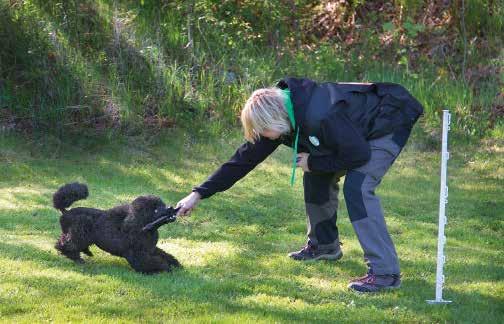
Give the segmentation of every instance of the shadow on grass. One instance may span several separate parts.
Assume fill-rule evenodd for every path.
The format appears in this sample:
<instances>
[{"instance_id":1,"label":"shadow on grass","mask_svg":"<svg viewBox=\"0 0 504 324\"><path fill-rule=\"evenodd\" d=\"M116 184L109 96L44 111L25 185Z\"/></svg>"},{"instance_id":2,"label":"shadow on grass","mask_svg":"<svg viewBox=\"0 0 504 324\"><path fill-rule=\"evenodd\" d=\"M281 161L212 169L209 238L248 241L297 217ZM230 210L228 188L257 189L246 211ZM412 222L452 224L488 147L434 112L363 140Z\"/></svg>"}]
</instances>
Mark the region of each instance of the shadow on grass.
<instances>
[{"instance_id":1,"label":"shadow on grass","mask_svg":"<svg viewBox=\"0 0 504 324\"><path fill-rule=\"evenodd\" d=\"M78 277L65 275L57 279L58 275L35 274L22 278L8 274L4 281L23 287L31 287L42 291L42 297L47 300L53 299L67 305L78 303L83 312L80 316L96 313L122 316L133 319L145 312L178 312L183 316L186 311L195 317L194 310L203 313L243 314L283 321L299 320L304 321L332 321L336 315L359 320L371 319L378 320L390 320L394 318L393 312L383 312L387 310L413 314L418 321L440 320L469 321L490 319L504 315L499 306L503 301L502 296L494 296L471 290L466 291L446 289L445 296L453 300L453 305L436 307L427 305L424 299L430 299L434 292L433 283L426 280L412 277L404 278L402 289L395 292L367 296L354 294L333 283L347 278L331 278L325 262L315 264L297 263L293 261L281 261L283 270L279 272L277 266L272 267L255 261L240 253L213 260L201 267L190 267L167 274L148 276L135 273L119 258L99 256L99 261L90 261L84 265L78 265L55 254L32 246L20 244L0 243L0 252L5 258L25 262L35 262L49 271L53 270L75 273ZM108 293L113 294L123 291L124 297L103 296L104 302L110 297L118 299L113 304L108 302L81 304L79 298L72 302L75 290L90 293L101 291L101 285L114 286ZM496 271L498 267L485 265L457 265L450 268L456 274L462 275L468 271L473 274L471 280L475 282L488 280L476 274ZM327 279L326 286L314 286L307 283L304 278ZM129 306L137 301L150 309ZM354 266L350 263L336 263L334 267ZM140 295L131 297L131 291L141 291ZM148 305L139 301L144 298L148 298ZM405 265L411 267L419 266L415 263ZM483 313L479 309L489 309ZM19 311L28 311L26 307Z\"/></svg>"},{"instance_id":2,"label":"shadow on grass","mask_svg":"<svg viewBox=\"0 0 504 324\"><path fill-rule=\"evenodd\" d=\"M89 183L90 199L75 205L110 208L122 199L130 200L138 194L155 193L174 203L186 190L179 186L195 173L195 168L222 158L223 152L211 158L205 151L195 153L191 158L202 159L194 164L186 163L182 147L168 147L151 156L148 152L134 156L114 146L109 153L104 149L92 154L69 150L60 160L37 158L26 161L17 161L3 168L8 171L7 179L0 188L10 193L11 203L28 206L20 212L13 208L0 210L0 228L11 236L20 235L19 242L2 241L0 245L0 254L8 259L37 264L50 270L69 272L84 276L97 285L118 284L150 296L147 302L138 297L124 296L125 304L137 303L161 315L168 308L194 318L199 310L203 313L250 314L258 318L268 317L273 320L328 321L337 316L359 320L398 320L439 321L490 321L503 316L499 306L503 298L478 288L477 282L483 286L502 280L501 258L495 258L500 248L498 231L473 233L466 225L476 221L488 225L486 213L477 214L473 206L483 208L482 196L497 196L498 189L490 188L477 192L462 186L451 192L450 208L463 209L450 219L448 251L454 254L448 261L446 273L451 277L445 295L458 304L433 308L423 301L433 298L435 258L427 259L427 252L435 250L438 193L428 188L437 188L437 175L425 175L423 167L404 175L400 170L394 171L385 179L380 191L387 210L391 212L391 231L398 246L406 254L402 264L404 276L403 288L397 292L373 296L358 296L345 291L344 286L350 278L365 271L359 248L352 248L340 262L334 264L326 262L307 264L290 261L285 256L286 252L305 241L305 219L301 193L280 187L269 187L263 182L280 183L282 177L277 168L265 168L226 194L205 202L205 212L196 213L192 218L163 227L161 231L162 244L167 241L183 251L183 238L195 246L188 249L197 252L196 256L178 255L190 265L181 271L149 277L134 273L123 259L100 255L83 266L76 265L51 251L22 241L21 234L38 233L55 241L59 232L57 221L58 212L50 208L52 192L63 183L77 180ZM105 303L82 306L88 314L98 310L106 314L120 314L132 319L142 316L142 310L129 311L127 306ZM217 247L216 257L208 259L198 244L205 242L212 244L222 242L237 249L229 255L220 255ZM357 247L350 222L345 218L340 221L340 229L352 246ZM88 287L90 291L98 289L84 280L61 279L69 285ZM50 298L56 294L50 287L46 289L34 279L31 284L39 286ZM411 182L421 191L413 196L408 186ZM202 265L191 265L192 257L205 259ZM482 244L481 239L495 239L497 243L490 246ZM10 275L10 280L23 285L21 277ZM168 163L158 157L171 156ZM74 296L71 290L65 290L66 296ZM107 278L105 282L95 280L103 276ZM280 163L274 155L271 162ZM467 288L466 282L476 283ZM479 306L475 311L472 304Z\"/></svg>"},{"instance_id":3,"label":"shadow on grass","mask_svg":"<svg viewBox=\"0 0 504 324\"><path fill-rule=\"evenodd\" d=\"M148 152L138 158L116 148L100 157L84 152L80 156L75 148L57 160L37 159L5 167L6 174L10 174L0 188L8 190L15 184L19 185L18 190L11 193L11 203L23 206L32 206L30 211L23 215L14 210L4 210L0 214L14 213L21 216L15 218L1 217L2 228L11 229L18 223L41 225L53 230L52 222L57 223L58 211L51 212L51 194L62 184L78 180L88 184L90 195L87 201L76 202L75 206L85 205L91 207L107 209L121 203L128 202L138 195L149 193L160 195L167 204L173 204L189 190L180 188L178 177L184 177L184 170L189 168L180 146L169 147L152 157ZM179 238L188 235L195 240L225 240L247 244L255 244L261 249L267 249L269 245L256 237L268 238L275 234L295 234L304 238L304 206L299 192L287 190L283 187L271 187L254 179L225 194L202 203L207 213L198 213L185 223L177 223L168 230L162 229L161 234ZM434 176L427 177L418 170L411 176L395 172L385 178L379 193L385 206L393 216L388 219L399 224L390 226L393 236L400 237L404 231L404 223L409 230L428 233L434 238L437 230L432 226L437 223L437 193L429 188L437 187ZM482 203L478 195L474 195L471 190L458 188L452 195L449 207L457 203L456 196L464 197L463 205L471 207L451 219L456 222L472 216L475 206L482 210ZM262 179L279 179L279 175L270 170L262 170L252 176ZM407 189L410 182L426 191L418 193L414 200ZM341 212L339 223L348 234L350 228L346 218L346 212ZM197 153L198 167L210 162L213 158ZM257 226L251 233L240 231L240 227ZM163 162L159 156L174 157L168 162ZM280 163L277 156L272 156L272 163ZM28 190L31 185L43 189ZM492 220L477 218L484 223ZM345 205L340 198L341 206ZM35 213L42 217L34 217ZM37 190L42 191L40 196ZM45 204L47 208L41 209Z\"/></svg>"}]
</instances>

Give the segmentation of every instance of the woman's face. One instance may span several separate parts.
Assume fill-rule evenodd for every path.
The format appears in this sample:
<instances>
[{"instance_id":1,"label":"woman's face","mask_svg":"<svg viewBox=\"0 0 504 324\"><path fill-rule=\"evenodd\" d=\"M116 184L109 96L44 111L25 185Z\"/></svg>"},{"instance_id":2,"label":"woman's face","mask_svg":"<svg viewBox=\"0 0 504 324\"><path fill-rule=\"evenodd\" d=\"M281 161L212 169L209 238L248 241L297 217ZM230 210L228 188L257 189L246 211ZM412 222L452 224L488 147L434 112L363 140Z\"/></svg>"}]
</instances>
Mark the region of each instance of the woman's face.
<instances>
[{"instance_id":1,"label":"woman's face","mask_svg":"<svg viewBox=\"0 0 504 324\"><path fill-rule=\"evenodd\" d=\"M272 140L274 140L278 139L281 135L281 133L277 131L271 130L265 130L259 134L262 136L268 138Z\"/></svg>"}]
</instances>

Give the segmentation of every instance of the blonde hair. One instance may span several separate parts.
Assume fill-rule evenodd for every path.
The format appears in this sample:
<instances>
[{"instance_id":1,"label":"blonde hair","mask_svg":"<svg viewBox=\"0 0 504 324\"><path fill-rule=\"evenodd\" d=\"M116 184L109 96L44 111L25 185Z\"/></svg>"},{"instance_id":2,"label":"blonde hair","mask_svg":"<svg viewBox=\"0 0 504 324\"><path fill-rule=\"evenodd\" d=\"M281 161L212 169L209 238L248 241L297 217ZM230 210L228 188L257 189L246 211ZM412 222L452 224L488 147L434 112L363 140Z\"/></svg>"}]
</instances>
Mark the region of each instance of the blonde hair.
<instances>
[{"instance_id":1,"label":"blonde hair","mask_svg":"<svg viewBox=\"0 0 504 324\"><path fill-rule=\"evenodd\" d=\"M241 114L241 120L244 130L244 136L247 141L254 143L260 138L260 133L266 130L271 130L279 132L283 134L290 132L291 126L289 118L284 105L285 95L281 89L277 88L264 88L254 91L246 102Z\"/></svg>"}]
</instances>

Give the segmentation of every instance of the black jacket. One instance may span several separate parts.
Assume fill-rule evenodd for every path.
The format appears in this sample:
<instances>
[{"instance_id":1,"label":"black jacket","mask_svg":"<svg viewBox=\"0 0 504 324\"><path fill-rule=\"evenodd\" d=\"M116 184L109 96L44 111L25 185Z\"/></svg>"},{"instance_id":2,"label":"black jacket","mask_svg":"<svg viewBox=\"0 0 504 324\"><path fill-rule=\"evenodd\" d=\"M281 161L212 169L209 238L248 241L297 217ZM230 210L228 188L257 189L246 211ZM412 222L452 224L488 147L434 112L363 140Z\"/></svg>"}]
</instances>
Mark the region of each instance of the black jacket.
<instances>
[{"instance_id":1,"label":"black jacket","mask_svg":"<svg viewBox=\"0 0 504 324\"><path fill-rule=\"evenodd\" d=\"M281 89L289 88L294 109L296 125L300 127L299 144L298 151L311 153L307 163L311 171L320 172L333 172L353 169L365 164L370 159L370 150L368 141L397 131L410 130L423 111L422 105L405 89L400 85L389 83L317 83L309 79L285 78L276 85ZM292 146L293 132L276 140L261 137L255 144L248 142L239 147L235 154L202 184L194 188L204 199L218 192L226 190L247 174L268 156L281 144Z\"/></svg>"}]
</instances>

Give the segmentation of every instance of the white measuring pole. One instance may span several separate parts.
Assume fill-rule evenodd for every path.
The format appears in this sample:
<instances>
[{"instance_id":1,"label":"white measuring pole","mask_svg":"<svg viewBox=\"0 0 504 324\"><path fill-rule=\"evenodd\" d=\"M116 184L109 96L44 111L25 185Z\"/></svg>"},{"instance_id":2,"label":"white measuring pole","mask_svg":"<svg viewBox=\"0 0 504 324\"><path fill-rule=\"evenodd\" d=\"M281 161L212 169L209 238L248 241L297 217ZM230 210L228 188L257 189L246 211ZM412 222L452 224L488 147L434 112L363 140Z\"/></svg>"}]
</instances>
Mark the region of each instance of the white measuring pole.
<instances>
[{"instance_id":1,"label":"white measuring pole","mask_svg":"<svg viewBox=\"0 0 504 324\"><path fill-rule=\"evenodd\" d=\"M445 212L445 208L448 201L447 170L447 162L449 158L449 153L447 149L448 143L448 132L450 128L451 115L448 110L443 110L442 146L441 161L441 180L440 193L439 214L438 237L437 262L436 281L436 293L435 300L426 300L430 304L451 303L451 301L443 300L442 296L442 292L445 276L444 278L443 269L446 259L444 253L444 246L446 242L446 238L444 234L447 218Z\"/></svg>"}]
</instances>

